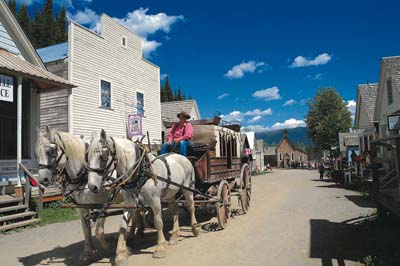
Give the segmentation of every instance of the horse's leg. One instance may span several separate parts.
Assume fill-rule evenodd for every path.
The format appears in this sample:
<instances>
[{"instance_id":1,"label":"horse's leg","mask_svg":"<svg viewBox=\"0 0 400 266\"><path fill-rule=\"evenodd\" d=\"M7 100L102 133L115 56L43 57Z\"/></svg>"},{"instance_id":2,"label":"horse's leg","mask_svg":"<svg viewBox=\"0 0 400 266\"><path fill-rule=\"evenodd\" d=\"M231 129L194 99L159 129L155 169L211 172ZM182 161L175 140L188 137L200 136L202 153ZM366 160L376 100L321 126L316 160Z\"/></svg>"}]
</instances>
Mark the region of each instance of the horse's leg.
<instances>
[{"instance_id":1,"label":"horse's leg","mask_svg":"<svg viewBox=\"0 0 400 266\"><path fill-rule=\"evenodd\" d=\"M129 242L133 242L135 238L137 234L142 235L143 234L143 230L140 234L140 230L141 230L143 226L142 219L140 211L140 209L137 209L134 211L135 213L131 220L131 224L128 237L127 236L127 241ZM138 233L136 234L136 229L138 229Z\"/></svg>"},{"instance_id":2,"label":"horse's leg","mask_svg":"<svg viewBox=\"0 0 400 266\"><path fill-rule=\"evenodd\" d=\"M106 243L104 235L104 231L105 217L101 217L103 218L98 218L96 224L96 228L95 232L96 238L100 243L103 249L106 250L108 247L107 243Z\"/></svg>"},{"instance_id":3,"label":"horse's leg","mask_svg":"<svg viewBox=\"0 0 400 266\"><path fill-rule=\"evenodd\" d=\"M195 208L193 194L192 192L185 190L183 193L187 203L191 218L191 226L194 237L199 235L198 223L195 216Z\"/></svg>"},{"instance_id":4,"label":"horse's leg","mask_svg":"<svg viewBox=\"0 0 400 266\"><path fill-rule=\"evenodd\" d=\"M174 245L178 244L179 234L179 218L177 205L173 202L169 202L168 207L168 208L172 210L173 214L173 228L171 232L171 237L170 235L169 243L170 245Z\"/></svg>"},{"instance_id":5,"label":"horse's leg","mask_svg":"<svg viewBox=\"0 0 400 266\"><path fill-rule=\"evenodd\" d=\"M162 212L160 199L156 200L157 199L154 199L152 208L154 216L154 224L157 231L158 240L157 242L157 246L153 255L153 258L161 258L165 257L166 253L166 241L163 233L163 229Z\"/></svg>"},{"instance_id":6,"label":"horse's leg","mask_svg":"<svg viewBox=\"0 0 400 266\"><path fill-rule=\"evenodd\" d=\"M85 218L89 213L89 209L78 209L80 213L82 229L83 229L83 233L85 238L84 246L84 250L82 254L81 254L79 258L80 262L81 263L85 264L89 262L95 254L95 249L93 248L93 244L91 238L92 237L91 233L91 229L90 220Z\"/></svg>"},{"instance_id":7,"label":"horse's leg","mask_svg":"<svg viewBox=\"0 0 400 266\"><path fill-rule=\"evenodd\" d=\"M128 260L129 252L126 244L127 232L129 223L131 219L134 219L133 214L134 216L134 212L130 210L125 209L123 215L123 219L122 219L119 231L119 236L117 246L115 264L116 262L116 266L127 266L128 264Z\"/></svg>"}]
</instances>

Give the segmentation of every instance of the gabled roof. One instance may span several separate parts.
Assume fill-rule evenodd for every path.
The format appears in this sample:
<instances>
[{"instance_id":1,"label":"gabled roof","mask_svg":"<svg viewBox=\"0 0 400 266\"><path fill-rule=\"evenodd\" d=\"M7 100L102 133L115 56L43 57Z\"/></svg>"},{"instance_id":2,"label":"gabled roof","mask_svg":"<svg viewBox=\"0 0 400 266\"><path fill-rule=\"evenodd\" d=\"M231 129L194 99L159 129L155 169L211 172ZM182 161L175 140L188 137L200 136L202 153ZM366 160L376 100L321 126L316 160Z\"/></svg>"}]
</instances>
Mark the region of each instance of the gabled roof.
<instances>
[{"instance_id":1,"label":"gabled roof","mask_svg":"<svg viewBox=\"0 0 400 266\"><path fill-rule=\"evenodd\" d=\"M38 49L37 50L38 53L44 63L52 62L60 60L62 60L68 57L68 42L64 42L58 44Z\"/></svg>"},{"instance_id":2,"label":"gabled roof","mask_svg":"<svg viewBox=\"0 0 400 266\"><path fill-rule=\"evenodd\" d=\"M379 119L379 113L381 110L381 99L383 91L386 85L386 80L381 80L386 77L386 78L390 77L392 79L394 86L397 90L400 95L400 56L394 56L392 57L386 57L382 58L380 67L379 82L377 94L376 105L374 116L374 121L378 121Z\"/></svg>"},{"instance_id":3,"label":"gabled roof","mask_svg":"<svg viewBox=\"0 0 400 266\"><path fill-rule=\"evenodd\" d=\"M39 56L35 50L16 19L8 7L7 3L3 0L0 0L0 17L6 29L16 43L23 56L25 60L41 68L45 68Z\"/></svg>"},{"instance_id":4,"label":"gabled roof","mask_svg":"<svg viewBox=\"0 0 400 266\"><path fill-rule=\"evenodd\" d=\"M245 132L245 133L247 137L248 142L251 150L254 150L256 144L255 143L256 138L255 137L255 132Z\"/></svg>"},{"instance_id":5,"label":"gabled roof","mask_svg":"<svg viewBox=\"0 0 400 266\"><path fill-rule=\"evenodd\" d=\"M356 114L356 119L357 121L359 115L360 115L361 110L358 108L361 108L361 104L363 106L367 114L367 117L370 124L373 125L374 119L374 114L376 103L377 93L378 87L378 83L375 83L371 84L362 84L358 85L357 105Z\"/></svg>"},{"instance_id":6,"label":"gabled roof","mask_svg":"<svg viewBox=\"0 0 400 266\"><path fill-rule=\"evenodd\" d=\"M270 147L266 147L268 148L266 149L264 154L267 155L271 156L272 154L272 156L276 155L276 151L277 147L275 146L268 146Z\"/></svg>"},{"instance_id":7,"label":"gabled roof","mask_svg":"<svg viewBox=\"0 0 400 266\"><path fill-rule=\"evenodd\" d=\"M280 141L276 147L277 150L285 139L286 140L290 146L291 146L293 150L301 152L306 154L308 152L301 150L303 149L300 149L293 144L289 139L287 135L283 135L283 136Z\"/></svg>"},{"instance_id":8,"label":"gabled roof","mask_svg":"<svg viewBox=\"0 0 400 266\"><path fill-rule=\"evenodd\" d=\"M190 114L193 107L195 108L197 114L201 119L200 114L197 106L197 102L194 100L183 100L185 101L180 101L162 102L161 105L161 111L162 121L166 121L170 122L177 121L177 113L183 111L189 114Z\"/></svg>"}]
</instances>

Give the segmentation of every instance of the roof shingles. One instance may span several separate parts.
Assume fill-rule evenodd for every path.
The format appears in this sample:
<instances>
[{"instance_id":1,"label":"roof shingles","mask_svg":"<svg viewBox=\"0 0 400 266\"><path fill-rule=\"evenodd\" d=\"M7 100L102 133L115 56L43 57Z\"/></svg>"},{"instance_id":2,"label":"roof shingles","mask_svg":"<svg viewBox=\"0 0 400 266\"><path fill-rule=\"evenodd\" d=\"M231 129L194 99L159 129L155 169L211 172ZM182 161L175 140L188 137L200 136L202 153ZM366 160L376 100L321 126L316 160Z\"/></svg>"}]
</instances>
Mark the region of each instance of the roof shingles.
<instances>
[{"instance_id":1,"label":"roof shingles","mask_svg":"<svg viewBox=\"0 0 400 266\"><path fill-rule=\"evenodd\" d=\"M358 88L361 100L364 106L370 123L373 123L374 119L374 114L377 94L378 84L376 83L372 84L364 84L358 85Z\"/></svg>"}]
</instances>

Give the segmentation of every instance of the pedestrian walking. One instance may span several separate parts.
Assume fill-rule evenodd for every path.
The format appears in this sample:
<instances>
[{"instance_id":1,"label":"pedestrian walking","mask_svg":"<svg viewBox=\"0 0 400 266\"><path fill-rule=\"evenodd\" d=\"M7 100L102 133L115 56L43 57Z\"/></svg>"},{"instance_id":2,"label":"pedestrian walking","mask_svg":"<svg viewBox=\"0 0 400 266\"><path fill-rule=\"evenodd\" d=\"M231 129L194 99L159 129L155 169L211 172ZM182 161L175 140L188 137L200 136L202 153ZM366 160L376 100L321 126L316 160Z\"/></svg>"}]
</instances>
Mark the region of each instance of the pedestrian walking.
<instances>
[{"instance_id":1,"label":"pedestrian walking","mask_svg":"<svg viewBox=\"0 0 400 266\"><path fill-rule=\"evenodd\" d=\"M318 168L320 175L320 179L322 182L323 178L324 172L325 171L324 167L323 162L321 162L318 167Z\"/></svg>"}]
</instances>

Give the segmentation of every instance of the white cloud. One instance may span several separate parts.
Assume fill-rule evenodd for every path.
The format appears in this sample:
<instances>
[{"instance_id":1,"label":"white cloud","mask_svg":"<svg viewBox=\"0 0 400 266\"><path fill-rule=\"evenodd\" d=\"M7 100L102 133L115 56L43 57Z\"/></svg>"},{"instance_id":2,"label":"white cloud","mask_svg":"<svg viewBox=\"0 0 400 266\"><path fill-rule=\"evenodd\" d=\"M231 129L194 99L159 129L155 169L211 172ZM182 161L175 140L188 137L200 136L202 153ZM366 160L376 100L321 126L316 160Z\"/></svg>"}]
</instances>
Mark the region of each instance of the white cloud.
<instances>
[{"instance_id":1,"label":"white cloud","mask_svg":"<svg viewBox=\"0 0 400 266\"><path fill-rule=\"evenodd\" d=\"M220 100L224 98L229 96L231 94L225 93L222 94L217 97L219 101Z\"/></svg>"},{"instance_id":2,"label":"white cloud","mask_svg":"<svg viewBox=\"0 0 400 266\"><path fill-rule=\"evenodd\" d=\"M261 90L255 91L252 96L256 98L263 99L266 101L275 100L281 99L281 96L279 94L279 88L275 86L274 87Z\"/></svg>"},{"instance_id":3,"label":"white cloud","mask_svg":"<svg viewBox=\"0 0 400 266\"><path fill-rule=\"evenodd\" d=\"M302 127L306 126L306 124L304 120L299 120L292 118L287 120L286 120L283 122L282 123L278 122L272 125L271 128L272 130L276 129L291 128Z\"/></svg>"},{"instance_id":4,"label":"white cloud","mask_svg":"<svg viewBox=\"0 0 400 266\"><path fill-rule=\"evenodd\" d=\"M149 40L148 36L158 32L169 33L173 24L179 21L183 21L184 19L183 15L174 16L170 16L164 13L148 14L148 8L139 8L139 9L129 12L123 18L112 18L115 20L137 34L142 38L142 51L147 58L153 52L163 44L155 40ZM100 19L100 15L88 7L83 10L79 10L74 14L68 13L68 18L80 24L87 26L92 30L98 33L101 31Z\"/></svg>"},{"instance_id":5,"label":"white cloud","mask_svg":"<svg viewBox=\"0 0 400 266\"><path fill-rule=\"evenodd\" d=\"M310 99L311 98L306 98L301 100L300 101L300 105L304 106L304 105L308 104L307 103Z\"/></svg>"},{"instance_id":6,"label":"white cloud","mask_svg":"<svg viewBox=\"0 0 400 266\"><path fill-rule=\"evenodd\" d=\"M303 56L297 56L289 67L294 68L304 67L311 66L315 66L327 64L332 59L332 55L330 55L327 53L322 53L314 58L314 59L307 58Z\"/></svg>"},{"instance_id":7,"label":"white cloud","mask_svg":"<svg viewBox=\"0 0 400 266\"><path fill-rule=\"evenodd\" d=\"M322 80L323 78L323 74L321 73L317 73L319 74L312 75L310 74L305 77L308 79L310 79L315 81L318 80Z\"/></svg>"},{"instance_id":8,"label":"white cloud","mask_svg":"<svg viewBox=\"0 0 400 266\"><path fill-rule=\"evenodd\" d=\"M354 121L356 109L356 101L352 100L349 100L346 102L346 106L351 113L351 115Z\"/></svg>"},{"instance_id":9,"label":"white cloud","mask_svg":"<svg viewBox=\"0 0 400 266\"><path fill-rule=\"evenodd\" d=\"M163 73L165 74L160 74L160 80L164 80L168 75L168 74Z\"/></svg>"},{"instance_id":10,"label":"white cloud","mask_svg":"<svg viewBox=\"0 0 400 266\"><path fill-rule=\"evenodd\" d=\"M80 24L89 26L90 29L95 30L98 26L100 21L100 17L96 12L89 8L85 8L82 12L82 10L78 11L74 14L68 13L67 15L69 19L76 22Z\"/></svg>"},{"instance_id":11,"label":"white cloud","mask_svg":"<svg viewBox=\"0 0 400 266\"><path fill-rule=\"evenodd\" d=\"M260 115L258 115L254 117L247 122L251 123L254 123L262 119L262 116Z\"/></svg>"},{"instance_id":12,"label":"white cloud","mask_svg":"<svg viewBox=\"0 0 400 266\"><path fill-rule=\"evenodd\" d=\"M284 107L289 106L296 104L296 100L292 99L288 100L283 104Z\"/></svg>"},{"instance_id":13,"label":"white cloud","mask_svg":"<svg viewBox=\"0 0 400 266\"><path fill-rule=\"evenodd\" d=\"M252 60L250 61L241 63L232 67L228 72L224 74L225 77L229 79L235 79L242 78L245 74L246 73L252 73L256 71L258 68L258 73L262 73L263 69L259 69L263 66L265 66L265 62L256 62Z\"/></svg>"},{"instance_id":14,"label":"white cloud","mask_svg":"<svg viewBox=\"0 0 400 266\"><path fill-rule=\"evenodd\" d=\"M244 115L251 116L259 116L272 115L272 110L273 109L269 108L267 109L266 109L262 111L259 109L253 109L255 110L245 112Z\"/></svg>"},{"instance_id":15,"label":"white cloud","mask_svg":"<svg viewBox=\"0 0 400 266\"><path fill-rule=\"evenodd\" d=\"M249 111L246 112L234 111L226 115L221 115L222 120L226 121L231 122L237 121L242 122L245 120L245 117L253 117L248 120L252 122L253 122L257 121L261 119L262 116L272 115L272 110L273 109L269 108L264 110L256 109ZM259 116L260 118L256 118L256 120L254 120L254 118Z\"/></svg>"}]
</instances>

